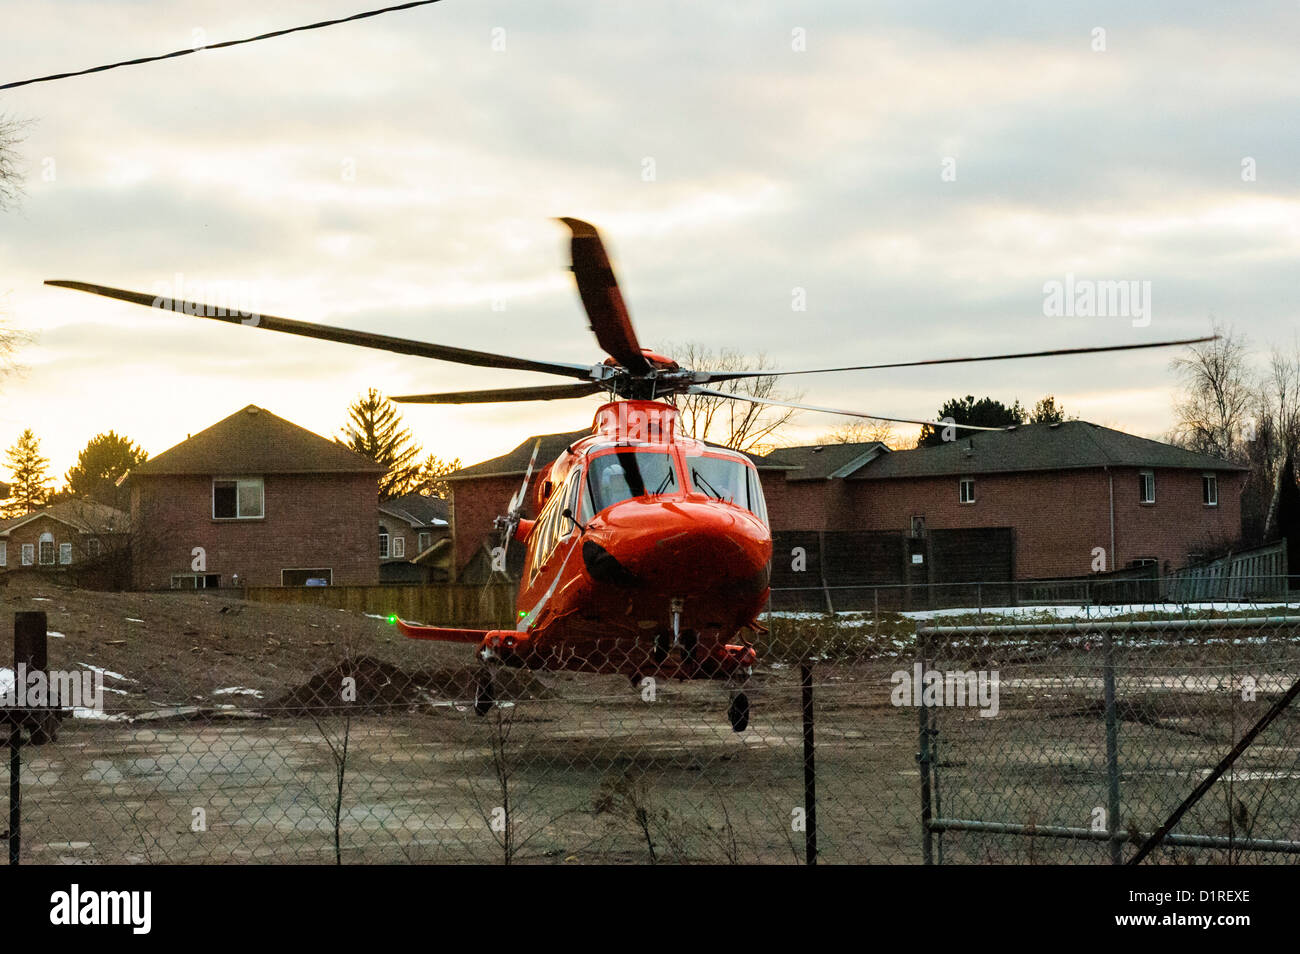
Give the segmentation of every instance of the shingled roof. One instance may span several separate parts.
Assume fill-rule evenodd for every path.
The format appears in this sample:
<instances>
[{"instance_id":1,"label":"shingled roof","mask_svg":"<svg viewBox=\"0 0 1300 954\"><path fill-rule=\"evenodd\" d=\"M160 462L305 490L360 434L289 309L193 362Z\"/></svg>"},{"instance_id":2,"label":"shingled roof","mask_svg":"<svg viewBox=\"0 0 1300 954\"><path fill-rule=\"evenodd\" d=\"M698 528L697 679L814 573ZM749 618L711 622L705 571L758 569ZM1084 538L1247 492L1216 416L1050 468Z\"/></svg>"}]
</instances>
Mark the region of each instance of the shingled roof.
<instances>
[{"instance_id":1,"label":"shingled roof","mask_svg":"<svg viewBox=\"0 0 1300 954\"><path fill-rule=\"evenodd\" d=\"M590 428L577 431L529 437L508 453L461 469L444 478L450 481L497 476L522 476L526 471L535 443L541 441L536 467L540 468L557 459L565 448L591 433Z\"/></svg>"},{"instance_id":2,"label":"shingled roof","mask_svg":"<svg viewBox=\"0 0 1300 954\"><path fill-rule=\"evenodd\" d=\"M447 501L439 498L422 495L416 491L380 502L380 509L404 520L412 526L446 526L448 522L448 508Z\"/></svg>"},{"instance_id":3,"label":"shingled roof","mask_svg":"<svg viewBox=\"0 0 1300 954\"><path fill-rule=\"evenodd\" d=\"M882 442L867 442L795 446L777 448L763 458L759 465L770 469L779 468L787 470L786 481L826 479L847 476L882 454L889 453L889 449Z\"/></svg>"},{"instance_id":4,"label":"shingled roof","mask_svg":"<svg viewBox=\"0 0 1300 954\"><path fill-rule=\"evenodd\" d=\"M298 426L254 405L250 405L133 469L130 476L241 473L253 474L296 473L383 473L385 468L340 444Z\"/></svg>"},{"instance_id":5,"label":"shingled roof","mask_svg":"<svg viewBox=\"0 0 1300 954\"><path fill-rule=\"evenodd\" d=\"M898 451L877 457L849 476L853 479L872 480L898 478L1113 467L1188 469L1207 471L1242 471L1248 467L1083 421L1069 421L1058 424L1029 424L1005 431L977 432L937 446Z\"/></svg>"},{"instance_id":6,"label":"shingled roof","mask_svg":"<svg viewBox=\"0 0 1300 954\"><path fill-rule=\"evenodd\" d=\"M0 521L0 536L7 536L10 531L24 524L43 516L56 520L81 532L94 534L126 531L129 525L129 516L124 512L88 499L66 499L26 515L21 515Z\"/></svg>"}]
</instances>

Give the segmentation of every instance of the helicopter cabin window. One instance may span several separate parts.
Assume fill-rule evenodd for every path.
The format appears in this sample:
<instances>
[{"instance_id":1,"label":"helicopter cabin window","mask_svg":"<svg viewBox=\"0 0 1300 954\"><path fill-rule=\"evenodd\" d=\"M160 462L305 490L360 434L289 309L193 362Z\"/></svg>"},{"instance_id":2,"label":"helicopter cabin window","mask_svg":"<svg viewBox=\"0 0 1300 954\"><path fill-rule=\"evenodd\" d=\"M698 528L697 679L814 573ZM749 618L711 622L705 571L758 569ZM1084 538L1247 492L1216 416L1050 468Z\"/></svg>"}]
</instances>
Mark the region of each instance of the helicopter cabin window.
<instances>
[{"instance_id":1,"label":"helicopter cabin window","mask_svg":"<svg viewBox=\"0 0 1300 954\"><path fill-rule=\"evenodd\" d=\"M667 453L647 451L635 451L628 449L591 458L588 471L588 485L594 514L614 504L632 498L676 492L680 489L672 457Z\"/></svg>"},{"instance_id":2,"label":"helicopter cabin window","mask_svg":"<svg viewBox=\"0 0 1300 954\"><path fill-rule=\"evenodd\" d=\"M260 519L264 517L264 486L262 478L219 478L213 480L212 503L212 515L214 519L224 520L247 519Z\"/></svg>"},{"instance_id":3,"label":"helicopter cabin window","mask_svg":"<svg viewBox=\"0 0 1300 954\"><path fill-rule=\"evenodd\" d=\"M744 460L735 456L712 455L688 455L687 464L692 488L700 493L747 509L767 523L767 512L757 471Z\"/></svg>"},{"instance_id":4,"label":"helicopter cabin window","mask_svg":"<svg viewBox=\"0 0 1300 954\"><path fill-rule=\"evenodd\" d=\"M564 510L570 508L577 494L581 481L581 471L575 470L566 479L562 489L557 493L553 493L538 518L530 534L531 558L528 571L530 580L545 565L560 542L569 536L575 527L573 521L563 515Z\"/></svg>"}]
</instances>

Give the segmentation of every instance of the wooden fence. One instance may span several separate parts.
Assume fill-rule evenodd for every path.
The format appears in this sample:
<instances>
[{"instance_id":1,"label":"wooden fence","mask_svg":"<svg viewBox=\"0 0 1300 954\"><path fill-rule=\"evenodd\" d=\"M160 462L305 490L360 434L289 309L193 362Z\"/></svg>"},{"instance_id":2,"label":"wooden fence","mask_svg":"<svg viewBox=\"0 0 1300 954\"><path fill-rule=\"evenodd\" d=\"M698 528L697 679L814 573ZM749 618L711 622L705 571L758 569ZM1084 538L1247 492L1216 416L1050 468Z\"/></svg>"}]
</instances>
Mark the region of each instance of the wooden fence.
<instances>
[{"instance_id":1,"label":"wooden fence","mask_svg":"<svg viewBox=\"0 0 1300 954\"><path fill-rule=\"evenodd\" d=\"M1167 580L1167 598L1173 601L1194 601L1267 597L1286 597L1288 590L1288 573L1286 540L1229 555L1202 565L1185 568L1172 573Z\"/></svg>"},{"instance_id":2,"label":"wooden fence","mask_svg":"<svg viewBox=\"0 0 1300 954\"><path fill-rule=\"evenodd\" d=\"M396 614L405 620L419 623L474 628L512 628L515 609L515 588L513 584L495 583L482 585L459 584L297 587L246 587L246 598L255 601L283 604L309 604L383 616Z\"/></svg>"}]
</instances>

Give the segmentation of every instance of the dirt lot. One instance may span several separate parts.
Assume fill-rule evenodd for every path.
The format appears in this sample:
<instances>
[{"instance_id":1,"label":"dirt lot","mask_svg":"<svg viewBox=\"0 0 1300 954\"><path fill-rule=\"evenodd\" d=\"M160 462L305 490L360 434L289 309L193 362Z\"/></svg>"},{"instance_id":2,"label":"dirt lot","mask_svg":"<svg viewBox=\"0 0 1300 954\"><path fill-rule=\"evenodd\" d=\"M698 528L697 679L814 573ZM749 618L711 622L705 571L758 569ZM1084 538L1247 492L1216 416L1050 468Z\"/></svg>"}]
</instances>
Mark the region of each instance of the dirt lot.
<instances>
[{"instance_id":1,"label":"dirt lot","mask_svg":"<svg viewBox=\"0 0 1300 954\"><path fill-rule=\"evenodd\" d=\"M753 724L737 735L725 723L725 688L708 684L662 685L651 702L618 677L512 674L499 681L500 706L480 719L467 704L476 664L472 648L406 641L382 620L316 607L248 604L216 594L92 594L16 582L3 592L3 611L42 609L49 615L51 666L108 670L104 716L66 720L57 743L24 751L24 858L33 862L334 862L428 861L613 862L791 862L802 858L803 744L796 668L778 661L760 667L751 684ZM998 718L955 709L938 711L936 816L1038 825L1086 826L1107 796L1097 654L1076 648L993 659L1003 678ZM1168 647L1143 651L1122 674L1120 735L1124 818L1149 831L1297 674L1295 634L1287 630L1235 650ZM904 647L894 659L827 660L817 665L817 824L822 860L918 863L921 859L918 710L891 705L892 673L911 664ZM1300 840L1300 730L1288 715L1264 736L1225 788L1187 819L1186 830ZM944 861L1106 861L1106 847L1097 843L953 832L937 840ZM345 709L332 695L345 670L358 678L358 705ZM1258 679L1258 701L1237 703L1243 675ZM1184 850L1160 860L1226 860Z\"/></svg>"}]
</instances>

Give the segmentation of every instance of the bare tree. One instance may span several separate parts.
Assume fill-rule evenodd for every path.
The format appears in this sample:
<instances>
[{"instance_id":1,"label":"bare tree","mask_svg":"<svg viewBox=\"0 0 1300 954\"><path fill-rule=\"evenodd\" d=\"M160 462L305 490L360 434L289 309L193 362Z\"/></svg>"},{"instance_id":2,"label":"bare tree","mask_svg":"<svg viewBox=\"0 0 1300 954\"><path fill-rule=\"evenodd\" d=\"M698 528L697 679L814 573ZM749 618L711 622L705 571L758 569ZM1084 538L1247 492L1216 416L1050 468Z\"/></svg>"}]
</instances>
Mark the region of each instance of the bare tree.
<instances>
[{"instance_id":1,"label":"bare tree","mask_svg":"<svg viewBox=\"0 0 1300 954\"><path fill-rule=\"evenodd\" d=\"M892 422L874 419L854 419L840 424L818 437L818 442L822 444L841 444L879 442L894 448L897 438Z\"/></svg>"},{"instance_id":2,"label":"bare tree","mask_svg":"<svg viewBox=\"0 0 1300 954\"><path fill-rule=\"evenodd\" d=\"M16 146L22 141L22 134L29 122L0 114L0 210L4 210L15 205L23 193L19 168L19 159Z\"/></svg>"},{"instance_id":3,"label":"bare tree","mask_svg":"<svg viewBox=\"0 0 1300 954\"><path fill-rule=\"evenodd\" d=\"M1269 370L1259 385L1256 395L1256 419L1248 455L1252 470L1251 476L1268 495L1263 517L1262 539L1269 539L1275 527L1285 461L1300 450L1300 346L1294 345L1290 355L1275 347L1270 356Z\"/></svg>"},{"instance_id":4,"label":"bare tree","mask_svg":"<svg viewBox=\"0 0 1300 954\"><path fill-rule=\"evenodd\" d=\"M1182 382L1183 390L1175 402L1175 424L1172 436L1177 443L1191 450L1230 460L1242 460L1242 439L1255 404L1255 395L1247 363L1248 354L1246 338L1233 332L1232 328L1212 320L1210 332L1218 336L1215 340L1189 347L1186 354L1174 359L1172 366Z\"/></svg>"},{"instance_id":5,"label":"bare tree","mask_svg":"<svg viewBox=\"0 0 1300 954\"><path fill-rule=\"evenodd\" d=\"M679 394L667 399L677 408L681 428L687 435L747 452L761 452L774 446L773 436L799 412L795 409L775 407L707 395ZM701 371L729 372L774 370L774 364L762 352L751 357L731 348L717 352L696 342L679 346L668 344L662 353L671 354L684 366ZM761 376L717 383L712 389L729 393L775 401L799 401L803 394L785 392L779 387L780 379L774 376Z\"/></svg>"}]
</instances>

